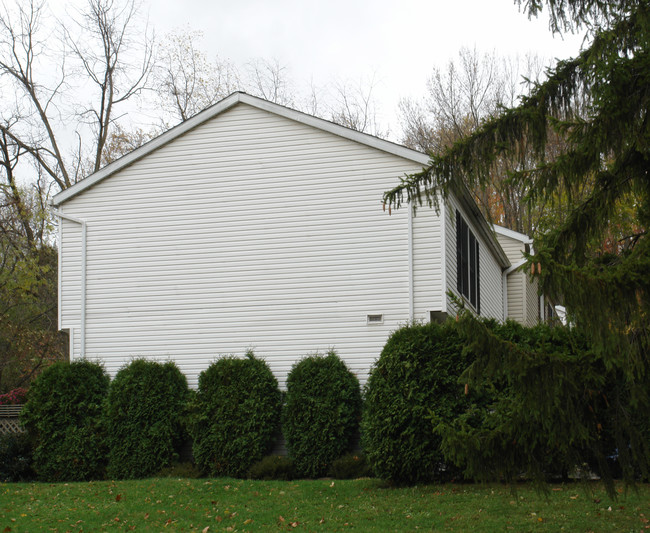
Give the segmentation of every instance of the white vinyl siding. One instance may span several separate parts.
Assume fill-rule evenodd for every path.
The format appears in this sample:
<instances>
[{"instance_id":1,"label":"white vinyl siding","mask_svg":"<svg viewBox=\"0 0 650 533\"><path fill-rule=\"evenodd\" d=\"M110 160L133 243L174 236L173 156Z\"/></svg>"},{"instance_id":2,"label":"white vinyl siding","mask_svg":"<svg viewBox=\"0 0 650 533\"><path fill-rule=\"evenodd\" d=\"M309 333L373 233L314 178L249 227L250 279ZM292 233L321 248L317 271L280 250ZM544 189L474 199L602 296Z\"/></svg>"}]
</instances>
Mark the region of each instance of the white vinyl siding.
<instances>
[{"instance_id":1,"label":"white vinyl siding","mask_svg":"<svg viewBox=\"0 0 650 533\"><path fill-rule=\"evenodd\" d=\"M526 318L525 325L531 327L539 323L540 319L540 300L538 292L539 283L537 278L535 278L531 281L529 277L526 281Z\"/></svg>"},{"instance_id":2,"label":"white vinyl siding","mask_svg":"<svg viewBox=\"0 0 650 533\"><path fill-rule=\"evenodd\" d=\"M536 279L531 280L528 271L523 267L511 272L508 276L507 296L508 302L508 318L515 320L526 326L535 326L539 321L539 306L538 283ZM518 239L498 233L496 238L513 265L519 263L524 259L525 243Z\"/></svg>"},{"instance_id":3,"label":"white vinyl siding","mask_svg":"<svg viewBox=\"0 0 650 533\"><path fill-rule=\"evenodd\" d=\"M458 204L452 196L447 201L446 214L445 218L446 224L445 234L446 238L446 265L447 289L458 295L457 286L456 222L456 211L458 210L479 242L480 309L480 316L503 321L503 293L501 267L478 232L473 220ZM448 309L451 314L454 310L452 302L448 300Z\"/></svg>"},{"instance_id":4,"label":"white vinyl siding","mask_svg":"<svg viewBox=\"0 0 650 533\"><path fill-rule=\"evenodd\" d=\"M524 306L526 287L526 279L525 274L520 269L509 274L507 282L508 314L508 318L512 319L524 324L525 320Z\"/></svg>"},{"instance_id":5,"label":"white vinyl siding","mask_svg":"<svg viewBox=\"0 0 650 533\"><path fill-rule=\"evenodd\" d=\"M59 281L61 296L59 311L59 328L71 330L72 349L75 354L81 353L81 333L80 329L81 317L82 271L82 234L81 225L64 219L60 221L61 226L60 231L65 237L59 245L60 261L60 277Z\"/></svg>"},{"instance_id":6,"label":"white vinyl siding","mask_svg":"<svg viewBox=\"0 0 650 533\"><path fill-rule=\"evenodd\" d=\"M334 348L363 382L390 333L409 319L408 209L383 213L380 198L406 172L417 172L422 165L240 103L62 204L65 213L88 221L86 355L101 360L112 375L133 356L175 360L194 387L199 373L221 354L243 355L248 348L267 361L282 384L292 364L309 353ZM79 287L74 253L78 253L78 226L63 222L62 327L79 327L78 305ZM417 233L416 277L426 278L427 288L417 292L417 301L432 305L438 266L431 263L432 273L420 274L423 261L435 261L436 251L420 252L423 245L437 242ZM383 314L383 324L367 324L367 314ZM433 229L434 219L421 218ZM72 357L79 355L78 340Z\"/></svg>"},{"instance_id":7,"label":"white vinyl siding","mask_svg":"<svg viewBox=\"0 0 650 533\"><path fill-rule=\"evenodd\" d=\"M434 311L441 311L443 307L444 287L444 269L442 265L443 257L442 226L441 222L442 212L438 215L435 209L426 207L419 207L413 218L413 243L414 319L420 321L429 321L429 312Z\"/></svg>"}]
</instances>

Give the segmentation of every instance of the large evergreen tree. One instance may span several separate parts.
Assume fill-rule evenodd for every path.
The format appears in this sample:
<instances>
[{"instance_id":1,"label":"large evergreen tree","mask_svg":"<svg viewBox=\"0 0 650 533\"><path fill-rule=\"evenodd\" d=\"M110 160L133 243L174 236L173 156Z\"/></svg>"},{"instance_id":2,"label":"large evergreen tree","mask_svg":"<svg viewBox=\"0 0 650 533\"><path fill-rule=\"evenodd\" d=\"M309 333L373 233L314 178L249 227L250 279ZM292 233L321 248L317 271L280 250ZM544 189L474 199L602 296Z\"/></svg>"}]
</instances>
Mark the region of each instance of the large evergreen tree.
<instances>
[{"instance_id":1,"label":"large evergreen tree","mask_svg":"<svg viewBox=\"0 0 650 533\"><path fill-rule=\"evenodd\" d=\"M569 200L569 209L552 229L536 234L535 272L545 293L564 302L574 326L587 332L593 344L593 360L621 378L617 381L628 397L609 422L627 466L623 471L631 478L634 466L648 467L648 452L633 421L633 412L648 408L648 385L650 298L650 242L647 235L650 216L650 133L648 119L648 102L650 94L650 4L645 0L514 0L532 17L547 7L553 32L587 30L586 45L577 57L558 62L516 107L507 109L433 159L421 173L405 177L399 185L385 194L384 201L395 209L407 200L416 205L437 205L438 199L465 181L472 187L489 186L490 170L505 156L514 162L509 179L527 186L529 202L554 201L559 193ZM576 433L586 427L581 422L559 430L552 436L592 447L599 435ZM487 370L503 348L501 344L498 350L487 350L481 364ZM521 357L501 359L511 366L526 364ZM570 378L579 387L583 378L577 366ZM621 209L628 212L633 223L619 224ZM563 138L561 151L549 143L557 134ZM602 391L584 390L584 398L590 398ZM550 405L560 405L556 398L539 399ZM533 381L537 373L524 373ZM592 426L600 431L601 421Z\"/></svg>"}]
</instances>

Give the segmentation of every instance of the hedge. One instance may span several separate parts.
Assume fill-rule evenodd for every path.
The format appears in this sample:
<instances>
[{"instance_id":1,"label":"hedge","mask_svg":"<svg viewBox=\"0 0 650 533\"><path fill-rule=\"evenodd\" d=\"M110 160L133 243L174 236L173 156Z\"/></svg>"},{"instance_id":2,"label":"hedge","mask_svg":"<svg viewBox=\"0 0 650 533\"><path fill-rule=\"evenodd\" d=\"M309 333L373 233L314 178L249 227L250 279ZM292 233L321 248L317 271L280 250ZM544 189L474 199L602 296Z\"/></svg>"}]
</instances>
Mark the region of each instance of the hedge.
<instances>
[{"instance_id":1,"label":"hedge","mask_svg":"<svg viewBox=\"0 0 650 533\"><path fill-rule=\"evenodd\" d=\"M469 363L463 352L463 343L453 323L448 322L441 325L436 323L408 325L394 332L389 338L371 372L365 388L365 403L361 428L363 449L367 460L376 476L398 484L407 484L445 480L449 475L449 468L440 449L441 438L433 432L432 420L450 420L465 410L467 403L463 385L457 380Z\"/></svg>"},{"instance_id":2,"label":"hedge","mask_svg":"<svg viewBox=\"0 0 650 533\"><path fill-rule=\"evenodd\" d=\"M109 450L108 473L110 477L123 479L147 477L170 465L178 456L178 451L184 440L183 422L188 394L187 380L173 362L163 363L141 359L136 359L118 371L110 387L106 412L106 420Z\"/></svg>"},{"instance_id":3,"label":"hedge","mask_svg":"<svg viewBox=\"0 0 650 533\"><path fill-rule=\"evenodd\" d=\"M249 351L243 359L227 356L216 361L200 374L198 391L193 407L191 430L194 459L203 473L213 476L229 476L244 477L253 464L261 460L271 448L277 436L281 409L281 395L277 381L265 362L257 358Z\"/></svg>"},{"instance_id":4,"label":"hedge","mask_svg":"<svg viewBox=\"0 0 650 533\"><path fill-rule=\"evenodd\" d=\"M283 430L289 454L293 460L297 475L309 477L318 477L326 475L332 462L351 449L358 432L361 410L361 394L358 380L333 350L325 356L314 355L305 358L294 365L287 379L287 391L283 414Z\"/></svg>"},{"instance_id":5,"label":"hedge","mask_svg":"<svg viewBox=\"0 0 650 533\"><path fill-rule=\"evenodd\" d=\"M104 477L107 450L105 433L102 421L102 411L109 387L109 378L101 365L84 360L69 363L59 362L46 369L32 384L28 394L27 402L21 413L21 421L27 429L34 444L33 458L35 471L40 479L46 481L77 481L99 479Z\"/></svg>"}]
</instances>

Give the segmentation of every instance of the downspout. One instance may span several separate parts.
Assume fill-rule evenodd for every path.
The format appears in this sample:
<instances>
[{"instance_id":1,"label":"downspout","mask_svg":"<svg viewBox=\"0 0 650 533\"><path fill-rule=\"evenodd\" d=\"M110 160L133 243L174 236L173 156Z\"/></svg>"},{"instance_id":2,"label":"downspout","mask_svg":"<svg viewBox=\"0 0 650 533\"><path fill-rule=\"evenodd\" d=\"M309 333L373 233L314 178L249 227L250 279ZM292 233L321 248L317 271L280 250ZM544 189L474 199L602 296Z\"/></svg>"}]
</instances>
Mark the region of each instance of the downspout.
<instances>
[{"instance_id":1,"label":"downspout","mask_svg":"<svg viewBox=\"0 0 650 533\"><path fill-rule=\"evenodd\" d=\"M80 357L85 359L86 331L86 283L87 261L87 251L86 247L87 239L87 226L86 221L78 218L67 215L54 209L54 214L60 218L81 225L82 237L81 277L81 302L80 337ZM61 278L59 275L59 306L61 301ZM61 253L62 243L60 238L59 243L59 253ZM61 267L61 263L59 259L59 270ZM71 334L71 342L72 340L72 332ZM60 233L61 236L61 228Z\"/></svg>"},{"instance_id":2,"label":"downspout","mask_svg":"<svg viewBox=\"0 0 650 533\"><path fill-rule=\"evenodd\" d=\"M409 290L409 322L413 323L414 317L414 275L413 271L414 267L413 250L413 211L411 203L409 201L408 208L408 250Z\"/></svg>"},{"instance_id":3,"label":"downspout","mask_svg":"<svg viewBox=\"0 0 650 533\"><path fill-rule=\"evenodd\" d=\"M508 275L522 266L526 263L526 260L524 259L506 269L502 274L503 294L503 300L504 322L508 317L508 302L507 285L507 281Z\"/></svg>"},{"instance_id":4,"label":"downspout","mask_svg":"<svg viewBox=\"0 0 650 533\"><path fill-rule=\"evenodd\" d=\"M447 245L446 238L446 203L444 198L439 198L439 204L440 208L439 215L441 242L441 270L442 274L441 279L441 287L442 291L441 298L441 312L447 314L447 275L446 252Z\"/></svg>"}]
</instances>

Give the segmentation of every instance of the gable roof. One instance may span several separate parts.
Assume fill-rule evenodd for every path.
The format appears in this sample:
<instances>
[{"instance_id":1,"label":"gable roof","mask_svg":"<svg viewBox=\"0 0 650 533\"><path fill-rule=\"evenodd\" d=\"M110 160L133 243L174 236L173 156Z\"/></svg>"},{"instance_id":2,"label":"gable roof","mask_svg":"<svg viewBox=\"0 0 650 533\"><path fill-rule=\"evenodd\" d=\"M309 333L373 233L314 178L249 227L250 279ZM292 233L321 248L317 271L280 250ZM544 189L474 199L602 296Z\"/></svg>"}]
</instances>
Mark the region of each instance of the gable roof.
<instances>
[{"instance_id":1,"label":"gable roof","mask_svg":"<svg viewBox=\"0 0 650 533\"><path fill-rule=\"evenodd\" d=\"M329 121L288 108L242 92L236 92L217 103L169 130L126 155L113 162L54 196L52 203L57 206L95 185L106 178L142 158L201 124L241 103L305 124L406 159L425 165L429 162L429 157L422 153L392 142L339 125Z\"/></svg>"},{"instance_id":2,"label":"gable roof","mask_svg":"<svg viewBox=\"0 0 650 533\"><path fill-rule=\"evenodd\" d=\"M78 195L124 168L130 165L203 123L241 103L333 134L425 166L429 164L430 158L426 154L386 140L342 126L338 124L241 92L235 92L217 103L148 142L54 196L52 200L52 206L58 206ZM476 217L480 232L503 267L510 265L492 230L480 212L468 190L464 187L459 196L466 209Z\"/></svg>"},{"instance_id":3,"label":"gable roof","mask_svg":"<svg viewBox=\"0 0 650 533\"><path fill-rule=\"evenodd\" d=\"M532 244L533 240L528 235L494 224L493 225L494 231L498 234L502 235L521 242L524 244Z\"/></svg>"}]
</instances>

